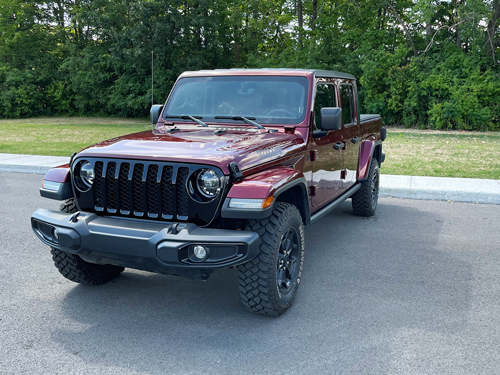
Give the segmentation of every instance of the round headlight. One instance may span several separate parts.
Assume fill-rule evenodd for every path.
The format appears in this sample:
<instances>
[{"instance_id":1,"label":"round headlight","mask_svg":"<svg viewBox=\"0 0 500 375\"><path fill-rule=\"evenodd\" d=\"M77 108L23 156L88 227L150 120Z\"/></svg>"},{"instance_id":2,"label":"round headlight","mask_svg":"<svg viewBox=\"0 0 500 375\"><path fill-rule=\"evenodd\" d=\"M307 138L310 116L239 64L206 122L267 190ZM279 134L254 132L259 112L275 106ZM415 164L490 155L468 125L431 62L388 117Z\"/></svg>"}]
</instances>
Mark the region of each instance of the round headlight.
<instances>
[{"instance_id":1,"label":"round headlight","mask_svg":"<svg viewBox=\"0 0 500 375\"><path fill-rule=\"evenodd\" d=\"M204 195L205 197L212 198L216 196L220 193L221 187L221 182L219 177L213 170L209 169L204 169L198 174L197 183L200 193Z\"/></svg>"},{"instance_id":2,"label":"round headlight","mask_svg":"<svg viewBox=\"0 0 500 375\"><path fill-rule=\"evenodd\" d=\"M89 187L92 185L95 177L95 173L93 168L91 164L89 162L85 162L81 165L80 170L80 175L81 179L84 183L86 185Z\"/></svg>"}]
</instances>

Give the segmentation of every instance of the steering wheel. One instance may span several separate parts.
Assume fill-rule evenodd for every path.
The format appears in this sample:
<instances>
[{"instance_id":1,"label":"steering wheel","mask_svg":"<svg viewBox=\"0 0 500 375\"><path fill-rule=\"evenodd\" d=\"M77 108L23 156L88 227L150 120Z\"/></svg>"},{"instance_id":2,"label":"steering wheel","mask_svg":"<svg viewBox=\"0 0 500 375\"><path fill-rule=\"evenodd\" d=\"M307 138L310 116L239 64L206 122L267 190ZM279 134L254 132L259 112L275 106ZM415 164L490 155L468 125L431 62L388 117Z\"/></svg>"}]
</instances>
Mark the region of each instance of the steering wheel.
<instances>
[{"instance_id":1,"label":"steering wheel","mask_svg":"<svg viewBox=\"0 0 500 375\"><path fill-rule=\"evenodd\" d=\"M266 114L266 116L270 116L273 112L283 112L291 116L291 117L295 117L295 115L287 110L286 109L278 108L279 109L274 109L270 111Z\"/></svg>"}]
</instances>

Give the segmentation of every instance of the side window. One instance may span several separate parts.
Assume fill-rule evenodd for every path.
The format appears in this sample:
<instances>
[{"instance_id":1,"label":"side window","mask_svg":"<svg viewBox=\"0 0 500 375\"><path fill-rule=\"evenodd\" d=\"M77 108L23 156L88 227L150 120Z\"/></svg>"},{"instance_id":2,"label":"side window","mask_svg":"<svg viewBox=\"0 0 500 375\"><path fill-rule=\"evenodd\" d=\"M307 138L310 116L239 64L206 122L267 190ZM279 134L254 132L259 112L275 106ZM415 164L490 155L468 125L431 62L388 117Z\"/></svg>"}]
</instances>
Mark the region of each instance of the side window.
<instances>
[{"instance_id":1,"label":"side window","mask_svg":"<svg viewBox=\"0 0 500 375\"><path fill-rule=\"evenodd\" d=\"M352 85L348 84L341 84L341 97L342 107L343 119L344 125L354 124L356 123L355 119L354 106L353 89Z\"/></svg>"},{"instance_id":2,"label":"side window","mask_svg":"<svg viewBox=\"0 0 500 375\"><path fill-rule=\"evenodd\" d=\"M326 107L336 107L335 87L331 84L318 84L316 89L316 93L314 109L315 121L315 129L320 130L321 126L321 108Z\"/></svg>"}]
</instances>

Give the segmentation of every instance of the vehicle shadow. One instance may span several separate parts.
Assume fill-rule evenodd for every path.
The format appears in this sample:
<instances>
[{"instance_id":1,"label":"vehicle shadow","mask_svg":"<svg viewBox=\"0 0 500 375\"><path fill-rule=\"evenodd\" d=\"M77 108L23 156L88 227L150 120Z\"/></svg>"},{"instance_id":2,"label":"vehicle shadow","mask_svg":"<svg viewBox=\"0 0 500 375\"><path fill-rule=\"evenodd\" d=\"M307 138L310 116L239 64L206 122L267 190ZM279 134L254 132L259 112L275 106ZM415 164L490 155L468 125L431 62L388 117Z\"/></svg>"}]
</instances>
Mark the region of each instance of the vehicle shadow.
<instances>
[{"instance_id":1,"label":"vehicle shadow","mask_svg":"<svg viewBox=\"0 0 500 375\"><path fill-rule=\"evenodd\" d=\"M352 215L349 201L306 230L307 248L303 281L295 305L281 318L260 317L247 312L239 301L238 281L235 270L224 270L215 273L205 282L128 270L114 282L100 287L75 286L59 304L67 320L53 329L53 338L65 352L78 356L86 362L141 372L182 373L253 373L258 363L260 369L272 368L274 373L284 373L293 356L299 355L301 359L293 363L294 373L323 373L333 366L349 365L349 372L385 372L390 361L387 357L399 349L394 344L396 339L413 340L413 334L431 334L438 337L462 330L467 322L470 305L471 266L440 247L439 238L444 217L414 208L397 200L385 199L380 202L376 216L363 218Z\"/></svg>"}]
</instances>

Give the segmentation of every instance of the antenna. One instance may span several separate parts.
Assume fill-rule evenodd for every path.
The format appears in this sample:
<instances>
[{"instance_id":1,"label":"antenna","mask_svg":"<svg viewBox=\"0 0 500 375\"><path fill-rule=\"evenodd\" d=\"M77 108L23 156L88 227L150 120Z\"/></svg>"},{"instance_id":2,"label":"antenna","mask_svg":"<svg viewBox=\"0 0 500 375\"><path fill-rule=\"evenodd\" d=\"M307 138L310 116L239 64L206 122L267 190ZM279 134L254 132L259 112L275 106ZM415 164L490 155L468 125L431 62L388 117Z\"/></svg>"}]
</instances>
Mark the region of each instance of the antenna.
<instances>
[{"instance_id":1,"label":"antenna","mask_svg":"<svg viewBox=\"0 0 500 375\"><path fill-rule=\"evenodd\" d=\"M152 55L151 66L152 70L151 83L151 89L152 103L152 107L154 104L154 91L153 93L154 87L154 53L155 52L151 51Z\"/></svg>"}]
</instances>

